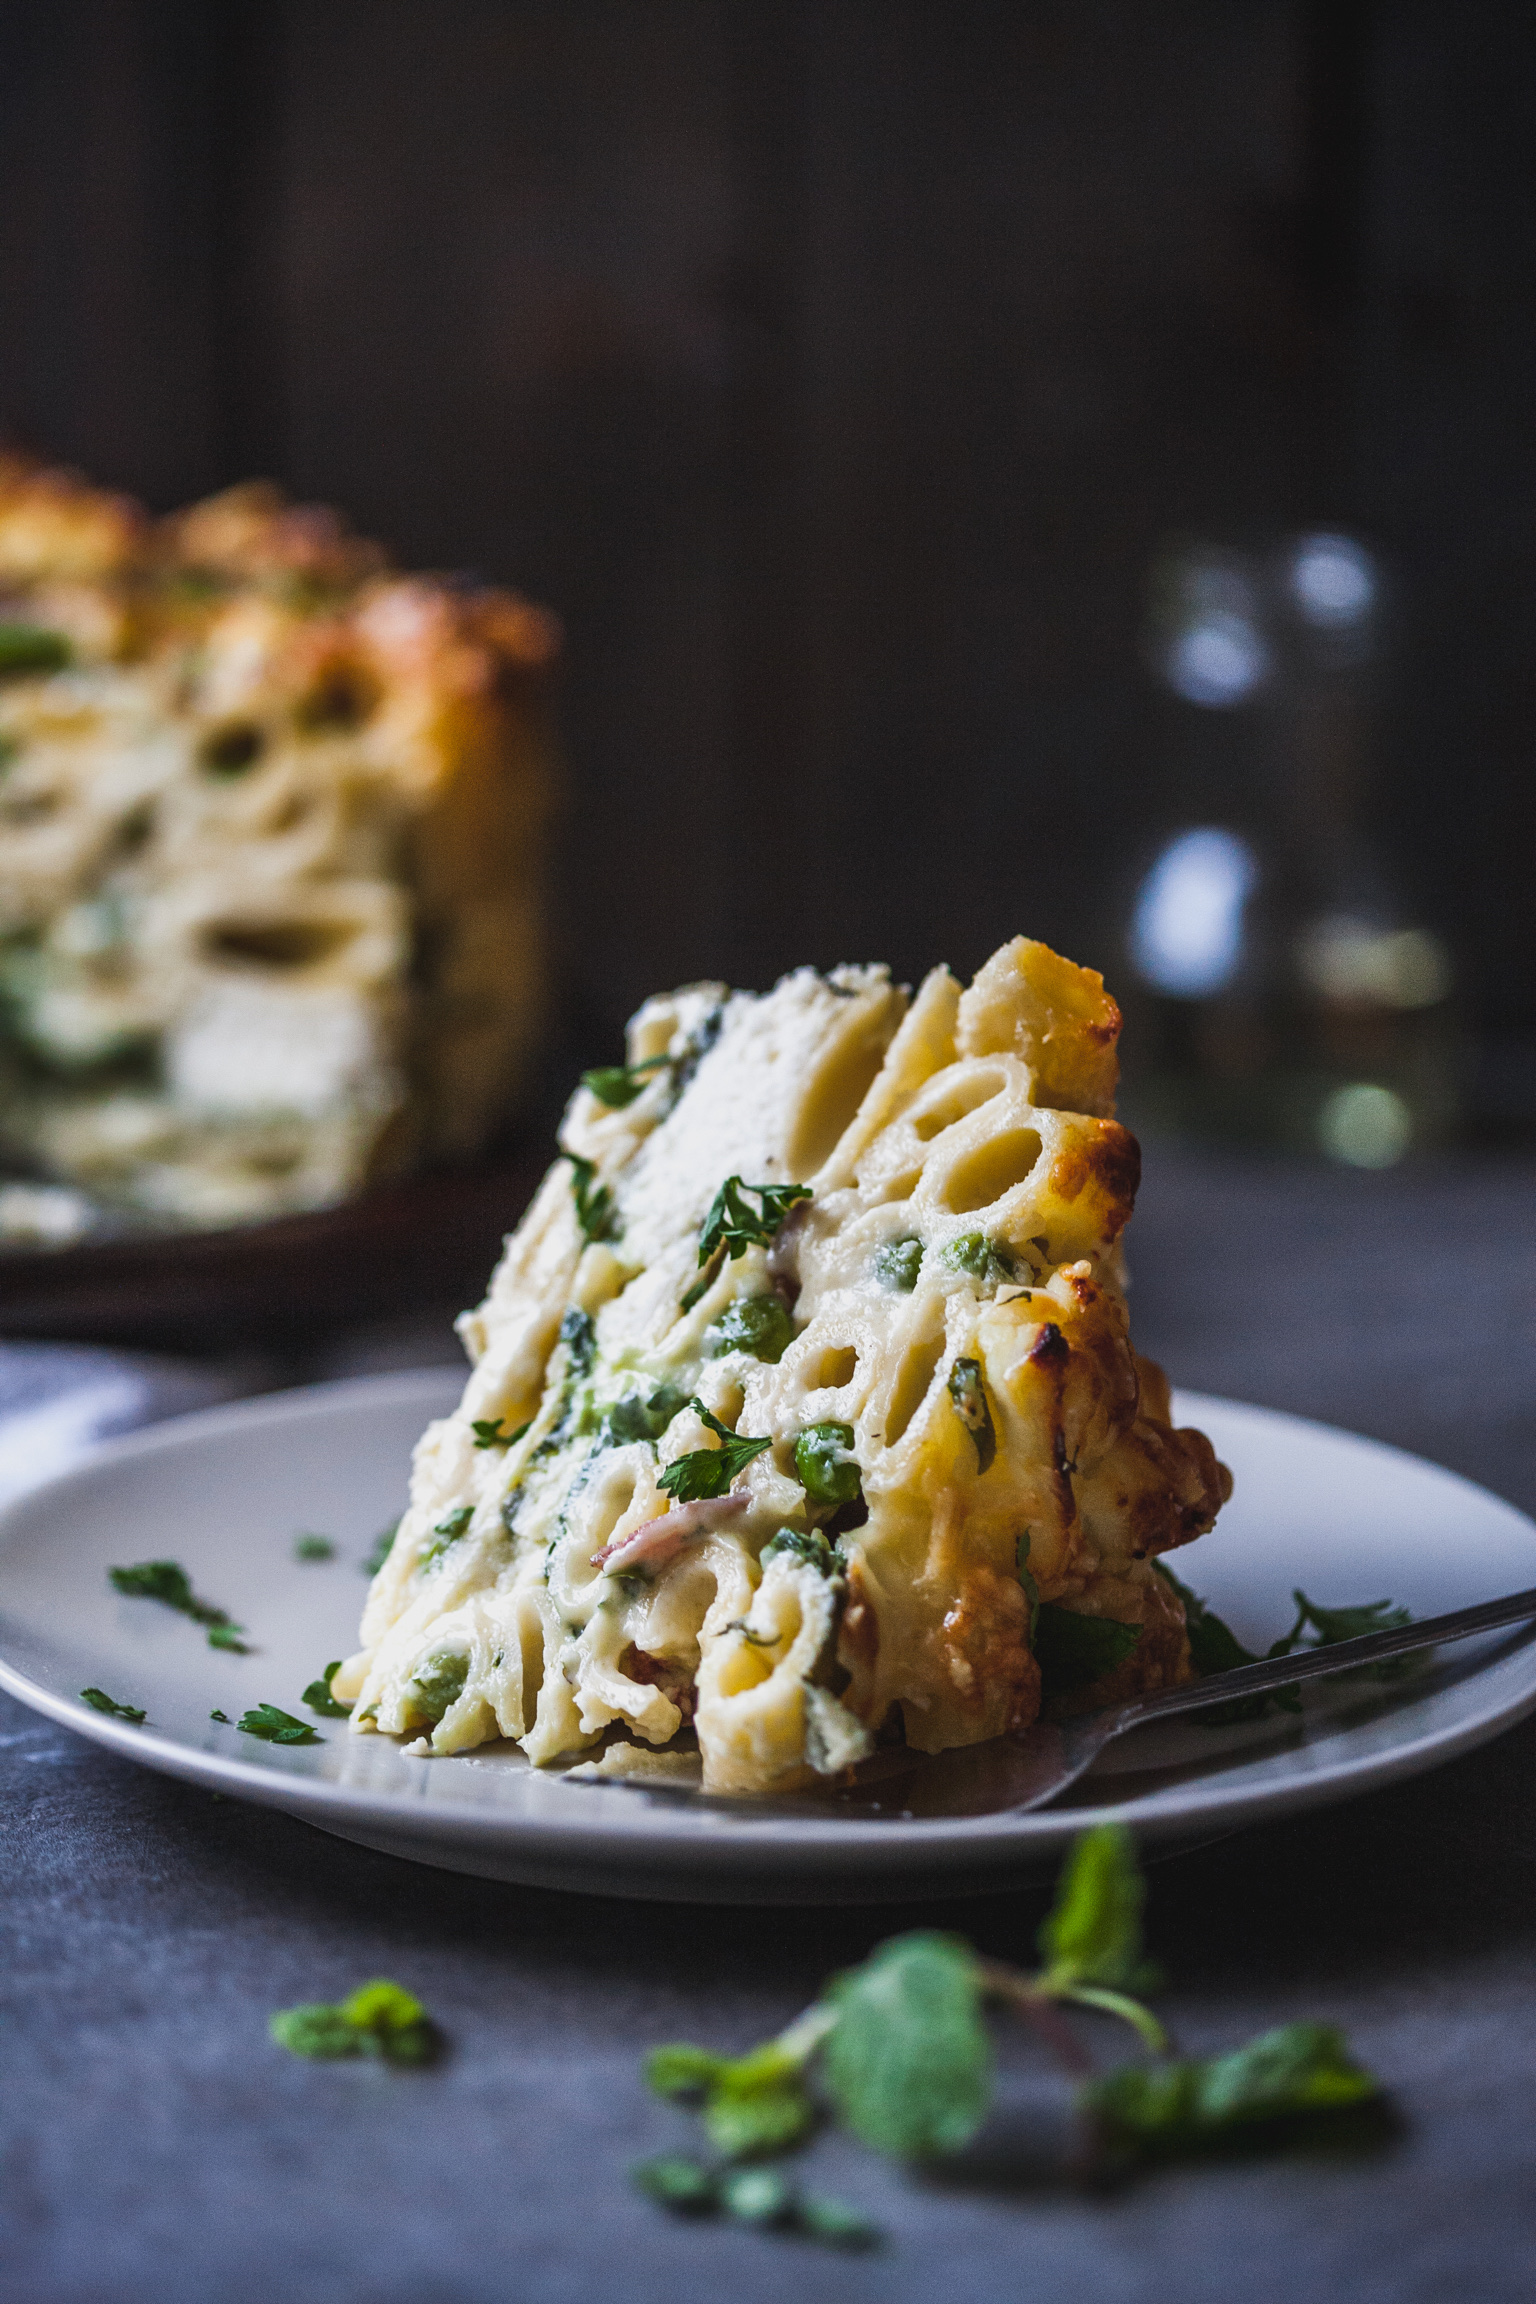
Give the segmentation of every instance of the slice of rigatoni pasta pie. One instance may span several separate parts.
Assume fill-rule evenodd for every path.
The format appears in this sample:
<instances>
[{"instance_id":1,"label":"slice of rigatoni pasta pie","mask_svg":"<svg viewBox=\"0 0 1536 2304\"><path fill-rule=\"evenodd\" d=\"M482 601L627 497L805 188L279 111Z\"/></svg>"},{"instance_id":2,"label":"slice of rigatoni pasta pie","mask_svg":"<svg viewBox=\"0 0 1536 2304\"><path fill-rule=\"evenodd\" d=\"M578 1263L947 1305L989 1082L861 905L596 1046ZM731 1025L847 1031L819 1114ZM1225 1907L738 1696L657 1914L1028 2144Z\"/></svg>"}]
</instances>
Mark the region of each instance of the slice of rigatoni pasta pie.
<instances>
[{"instance_id":1,"label":"slice of rigatoni pasta pie","mask_svg":"<svg viewBox=\"0 0 1536 2304\"><path fill-rule=\"evenodd\" d=\"M1112 1116L1119 1017L1098 976L1021 937L995 954L967 989L939 968L910 1000L881 967L798 970L761 997L703 984L648 1002L631 1023L627 1065L589 1075L568 1109L556 1160L462 1334L474 1365L460 1407L419 1442L409 1506L367 1600L360 1651L332 1681L357 1730L410 1736L436 1754L512 1737L537 1764L604 1749L604 1773L641 1772L650 1751L698 1744L705 1790L736 1794L788 1789L839 1773L888 1740L932 1752L1028 1729L1045 1702L1083 1708L1191 1676L1183 1609L1156 1556L1208 1530L1231 1483L1201 1433L1171 1428L1165 1379L1130 1346L1118 1251L1139 1178L1138 1144Z\"/></svg>"}]
</instances>

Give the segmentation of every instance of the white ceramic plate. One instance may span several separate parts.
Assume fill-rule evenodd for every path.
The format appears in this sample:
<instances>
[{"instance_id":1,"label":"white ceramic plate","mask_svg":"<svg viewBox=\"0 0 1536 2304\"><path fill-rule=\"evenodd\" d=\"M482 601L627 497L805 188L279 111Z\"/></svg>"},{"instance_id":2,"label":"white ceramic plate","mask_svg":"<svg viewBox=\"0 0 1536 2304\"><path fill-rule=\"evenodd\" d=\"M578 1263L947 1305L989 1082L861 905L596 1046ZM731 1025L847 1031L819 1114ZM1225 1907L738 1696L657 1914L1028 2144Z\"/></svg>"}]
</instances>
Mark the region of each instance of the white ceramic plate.
<instances>
[{"instance_id":1,"label":"white ceramic plate","mask_svg":"<svg viewBox=\"0 0 1536 2304\"><path fill-rule=\"evenodd\" d=\"M1111 1804L1147 1845L1188 1844L1417 1772L1480 1743L1536 1707L1536 1635L1527 1629L1455 1645L1407 1681L1309 1691L1304 1715L1222 1730L1175 1722L1123 1738L1057 1809L1011 1815L999 1749L931 1764L856 1803L726 1801L534 1772L511 1747L453 1759L405 1758L394 1742L319 1721L320 1744L269 1747L209 1719L268 1700L304 1718L301 1691L326 1663L352 1649L365 1586L359 1563L401 1504L410 1450L426 1421L453 1404L460 1381L447 1370L319 1386L195 1414L113 1443L0 1514L0 1686L108 1748L191 1781L277 1807L361 1843L447 1868L539 1885L705 1901L833 1901L975 1890L1055 1861L1069 1836ZM1207 1430L1237 1481L1218 1529L1176 1563L1249 1645L1260 1649L1289 1625L1293 1585L1327 1605L1394 1597L1422 1616L1536 1584L1536 1523L1479 1487L1401 1452L1296 1418L1200 1396L1180 1398L1178 1416ZM156 1603L119 1597L107 1581L110 1564L179 1559L199 1592L249 1628L250 1655L211 1651L197 1626ZM78 1701L86 1685L147 1710L142 1728L103 1716ZM306 1529L336 1540L334 1562L301 1564L293 1540Z\"/></svg>"}]
</instances>

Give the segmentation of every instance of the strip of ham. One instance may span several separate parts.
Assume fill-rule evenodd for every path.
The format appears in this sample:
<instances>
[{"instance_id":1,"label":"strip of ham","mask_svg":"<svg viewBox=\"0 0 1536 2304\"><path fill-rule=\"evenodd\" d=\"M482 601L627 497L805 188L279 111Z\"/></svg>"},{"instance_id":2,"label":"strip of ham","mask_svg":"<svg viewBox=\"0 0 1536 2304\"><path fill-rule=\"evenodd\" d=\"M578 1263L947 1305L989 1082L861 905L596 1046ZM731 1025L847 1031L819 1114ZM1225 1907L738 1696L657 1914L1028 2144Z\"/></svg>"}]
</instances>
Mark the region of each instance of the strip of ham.
<instances>
[{"instance_id":1,"label":"strip of ham","mask_svg":"<svg viewBox=\"0 0 1536 2304\"><path fill-rule=\"evenodd\" d=\"M745 1489L716 1498L700 1499L682 1504L611 1541L592 1557L594 1567L621 1574L643 1569L653 1574L671 1563L688 1544L702 1538L746 1510L751 1498Z\"/></svg>"}]
</instances>

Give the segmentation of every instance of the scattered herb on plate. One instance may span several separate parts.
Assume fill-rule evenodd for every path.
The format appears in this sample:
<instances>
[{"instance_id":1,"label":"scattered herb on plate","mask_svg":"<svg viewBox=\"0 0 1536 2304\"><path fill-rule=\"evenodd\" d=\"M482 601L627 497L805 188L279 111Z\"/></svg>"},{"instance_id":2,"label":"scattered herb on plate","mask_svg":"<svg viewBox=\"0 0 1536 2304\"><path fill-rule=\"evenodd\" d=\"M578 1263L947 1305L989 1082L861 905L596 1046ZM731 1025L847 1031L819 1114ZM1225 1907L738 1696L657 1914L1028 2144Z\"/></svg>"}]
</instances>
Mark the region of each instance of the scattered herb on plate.
<instances>
[{"instance_id":1,"label":"scattered herb on plate","mask_svg":"<svg viewBox=\"0 0 1536 2304\"><path fill-rule=\"evenodd\" d=\"M307 1563L327 1562L335 1558L337 1549L333 1540L319 1533L306 1531L298 1534L294 1537L293 1549L295 1560Z\"/></svg>"},{"instance_id":2,"label":"scattered herb on plate","mask_svg":"<svg viewBox=\"0 0 1536 2304\"><path fill-rule=\"evenodd\" d=\"M245 1711L236 1724L240 1732L274 1744L291 1745L323 1741L311 1726L270 1703L262 1703Z\"/></svg>"},{"instance_id":3,"label":"scattered herb on plate","mask_svg":"<svg viewBox=\"0 0 1536 2304\"><path fill-rule=\"evenodd\" d=\"M141 1724L147 1717L145 1709L125 1704L111 1697L104 1691L95 1687L86 1687L79 1692L81 1699L97 1711L104 1714L118 1717L132 1724Z\"/></svg>"},{"instance_id":4,"label":"scattered herb on plate","mask_svg":"<svg viewBox=\"0 0 1536 2304\"><path fill-rule=\"evenodd\" d=\"M330 1685L333 1677L340 1668L340 1658L325 1665L322 1675L307 1685L302 1694L302 1701L319 1716L334 1718L349 1718L352 1707L333 1698Z\"/></svg>"},{"instance_id":5,"label":"scattered herb on plate","mask_svg":"<svg viewBox=\"0 0 1536 2304\"><path fill-rule=\"evenodd\" d=\"M185 1568L173 1561L150 1561L126 1567L111 1567L108 1572L113 1587L124 1596L154 1600L206 1627L209 1645L243 1654L248 1652L240 1638L244 1628L233 1621L226 1611L196 1598Z\"/></svg>"}]
</instances>

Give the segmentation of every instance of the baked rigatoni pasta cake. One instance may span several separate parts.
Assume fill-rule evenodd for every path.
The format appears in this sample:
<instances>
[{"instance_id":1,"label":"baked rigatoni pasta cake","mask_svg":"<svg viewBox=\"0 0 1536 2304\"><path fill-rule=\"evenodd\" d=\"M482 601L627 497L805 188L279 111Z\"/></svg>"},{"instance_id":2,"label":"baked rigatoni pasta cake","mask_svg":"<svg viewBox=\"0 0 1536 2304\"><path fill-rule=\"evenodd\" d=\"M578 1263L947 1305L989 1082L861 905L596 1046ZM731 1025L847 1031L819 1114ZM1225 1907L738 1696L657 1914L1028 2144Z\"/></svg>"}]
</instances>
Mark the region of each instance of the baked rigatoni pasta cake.
<instances>
[{"instance_id":1,"label":"baked rigatoni pasta cake","mask_svg":"<svg viewBox=\"0 0 1536 2304\"><path fill-rule=\"evenodd\" d=\"M1112 1116L1119 1017L1098 976L1021 937L995 954L967 989L939 968L911 1001L877 966L794 972L761 998L708 984L649 1001L631 1023L626 1066L588 1075L567 1111L557 1160L461 1332L474 1365L460 1407L419 1442L410 1503L365 1606L361 1650L333 1679L358 1731L406 1735L436 1754L512 1737L536 1764L603 1749L604 1773L643 1772L648 1755L696 1737L706 1791L758 1794L839 1773L888 1739L931 1752L1029 1729L1046 1694L1072 1707L1189 1678L1184 1610L1157 1557L1209 1529L1231 1483L1201 1433L1171 1427L1165 1380L1130 1347L1118 1252L1140 1174L1137 1142Z\"/></svg>"},{"instance_id":2,"label":"baked rigatoni pasta cake","mask_svg":"<svg viewBox=\"0 0 1536 2304\"><path fill-rule=\"evenodd\" d=\"M78 478L0 459L0 1151L13 1165L156 1221L221 1225L318 1207L416 1162L475 1151L515 1100L544 1006L543 831L552 781L545 699L559 632L548 614L502 591L389 573L382 554L321 508L292 506L261 484L235 489L160 523Z\"/></svg>"}]
</instances>

